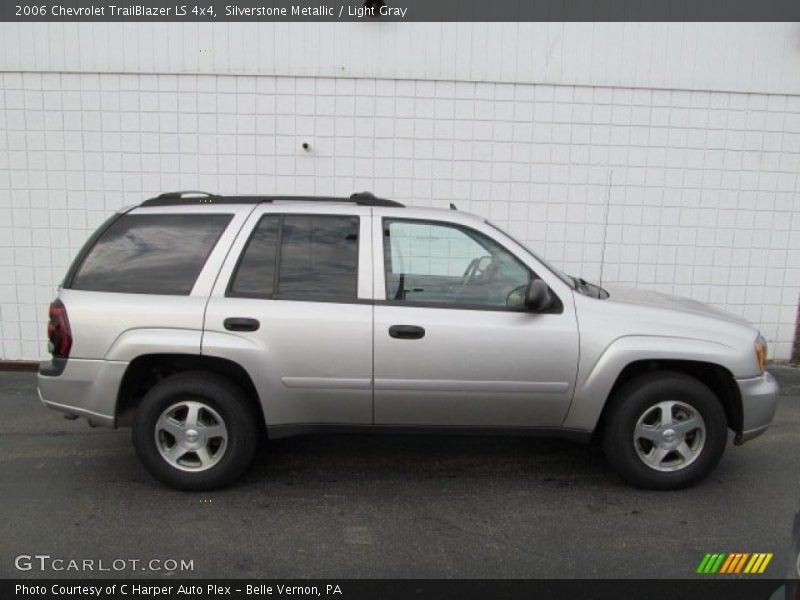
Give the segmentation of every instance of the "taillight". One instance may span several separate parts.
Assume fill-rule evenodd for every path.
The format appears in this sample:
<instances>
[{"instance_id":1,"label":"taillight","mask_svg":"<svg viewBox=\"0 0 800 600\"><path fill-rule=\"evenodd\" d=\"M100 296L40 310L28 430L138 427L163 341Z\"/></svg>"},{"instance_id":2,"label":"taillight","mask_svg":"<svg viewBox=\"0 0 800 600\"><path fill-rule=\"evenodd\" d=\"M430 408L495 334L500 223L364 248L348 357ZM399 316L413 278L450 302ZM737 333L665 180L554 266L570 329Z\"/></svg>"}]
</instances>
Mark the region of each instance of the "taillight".
<instances>
[{"instance_id":1,"label":"taillight","mask_svg":"<svg viewBox=\"0 0 800 600\"><path fill-rule=\"evenodd\" d=\"M66 309L62 302L58 298L50 304L49 311L49 320L47 328L47 334L49 341L49 349L54 357L67 358L69 354L72 344L72 336Z\"/></svg>"}]
</instances>

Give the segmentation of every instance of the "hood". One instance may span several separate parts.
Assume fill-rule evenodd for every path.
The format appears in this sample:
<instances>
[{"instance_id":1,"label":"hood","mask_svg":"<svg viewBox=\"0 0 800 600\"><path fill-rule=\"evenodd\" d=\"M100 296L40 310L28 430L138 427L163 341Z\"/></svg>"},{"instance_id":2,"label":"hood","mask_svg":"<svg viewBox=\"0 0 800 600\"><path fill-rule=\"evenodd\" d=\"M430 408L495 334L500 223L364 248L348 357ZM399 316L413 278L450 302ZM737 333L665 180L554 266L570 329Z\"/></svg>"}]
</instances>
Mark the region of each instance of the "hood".
<instances>
[{"instance_id":1,"label":"hood","mask_svg":"<svg viewBox=\"0 0 800 600\"><path fill-rule=\"evenodd\" d=\"M722 310L694 300L653 291L619 286L604 286L611 296L604 302L613 302L693 314L703 316L710 317L748 326L753 327L746 319Z\"/></svg>"}]
</instances>

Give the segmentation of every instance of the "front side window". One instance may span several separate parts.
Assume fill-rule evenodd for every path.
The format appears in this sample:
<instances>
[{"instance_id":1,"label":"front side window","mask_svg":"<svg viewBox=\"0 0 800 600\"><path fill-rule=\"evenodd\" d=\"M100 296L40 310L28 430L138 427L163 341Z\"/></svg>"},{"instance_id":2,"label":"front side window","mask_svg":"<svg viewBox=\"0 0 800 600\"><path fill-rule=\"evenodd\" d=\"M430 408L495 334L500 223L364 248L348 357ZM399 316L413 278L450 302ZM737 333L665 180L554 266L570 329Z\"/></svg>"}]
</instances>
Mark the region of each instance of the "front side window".
<instances>
[{"instance_id":1,"label":"front side window","mask_svg":"<svg viewBox=\"0 0 800 600\"><path fill-rule=\"evenodd\" d=\"M508 251L490 238L471 229L442 223L406 220L384 220L384 249L386 288L386 300L411 303L520 308L524 306L526 289L531 279L531 271Z\"/></svg>"},{"instance_id":2,"label":"front side window","mask_svg":"<svg viewBox=\"0 0 800 600\"><path fill-rule=\"evenodd\" d=\"M246 246L228 291L229 296L320 301L346 301L356 299L357 293L359 220L357 216L292 214L288 215L269 214L261 218Z\"/></svg>"},{"instance_id":3,"label":"front side window","mask_svg":"<svg viewBox=\"0 0 800 600\"><path fill-rule=\"evenodd\" d=\"M232 215L222 214L128 214L117 219L100 237L83 259L69 285L70 289L108 292L183 295L189 294L212 249L231 220Z\"/></svg>"}]
</instances>

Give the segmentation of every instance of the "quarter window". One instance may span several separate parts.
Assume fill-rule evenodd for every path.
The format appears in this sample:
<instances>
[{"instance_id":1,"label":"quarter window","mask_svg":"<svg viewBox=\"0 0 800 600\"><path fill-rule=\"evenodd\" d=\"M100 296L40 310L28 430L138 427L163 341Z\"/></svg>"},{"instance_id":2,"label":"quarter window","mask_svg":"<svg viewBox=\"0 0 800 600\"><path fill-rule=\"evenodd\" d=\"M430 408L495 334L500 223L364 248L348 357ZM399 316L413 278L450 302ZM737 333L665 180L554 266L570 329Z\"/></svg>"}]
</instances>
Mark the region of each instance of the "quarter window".
<instances>
[{"instance_id":1,"label":"quarter window","mask_svg":"<svg viewBox=\"0 0 800 600\"><path fill-rule=\"evenodd\" d=\"M386 293L387 300L410 303L464 305L520 308L524 306L525 292L531 278L531 271L504 248L486 236L470 229L441 223L418 221L384 220L384 246Z\"/></svg>"},{"instance_id":2,"label":"quarter window","mask_svg":"<svg viewBox=\"0 0 800 600\"><path fill-rule=\"evenodd\" d=\"M89 251L78 268L70 285L71 289L110 292L179 295L188 295L213 248L233 216L224 214L128 214L117 219L103 234Z\"/></svg>"},{"instance_id":3,"label":"quarter window","mask_svg":"<svg viewBox=\"0 0 800 600\"><path fill-rule=\"evenodd\" d=\"M345 301L357 298L358 248L358 236L359 218L354 216L293 214L289 215L266 215L259 222L245 248L228 292L232 296L320 301Z\"/></svg>"}]
</instances>

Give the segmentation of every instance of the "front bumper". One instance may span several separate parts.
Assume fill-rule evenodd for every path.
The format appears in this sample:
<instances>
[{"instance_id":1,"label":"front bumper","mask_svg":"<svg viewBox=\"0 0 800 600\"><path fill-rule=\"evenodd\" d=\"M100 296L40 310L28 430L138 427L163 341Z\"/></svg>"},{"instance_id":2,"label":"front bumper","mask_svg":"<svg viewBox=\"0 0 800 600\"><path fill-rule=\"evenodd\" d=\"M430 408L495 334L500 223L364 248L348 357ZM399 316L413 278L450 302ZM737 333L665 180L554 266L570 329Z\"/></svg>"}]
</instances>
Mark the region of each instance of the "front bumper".
<instances>
[{"instance_id":1,"label":"front bumper","mask_svg":"<svg viewBox=\"0 0 800 600\"><path fill-rule=\"evenodd\" d=\"M69 415L86 417L93 425L114 427L115 423L116 402L119 386L128 364L124 362L97 360L77 359L70 358L57 370L49 361L41 364L37 380L39 399L47 407Z\"/></svg>"},{"instance_id":2,"label":"front bumper","mask_svg":"<svg viewBox=\"0 0 800 600\"><path fill-rule=\"evenodd\" d=\"M765 371L762 375L754 378L740 379L736 381L739 388L742 404L743 425L741 434L737 438L737 443L743 443L756 437L766 431L773 419L778 402L779 386L776 380L770 373Z\"/></svg>"}]
</instances>

